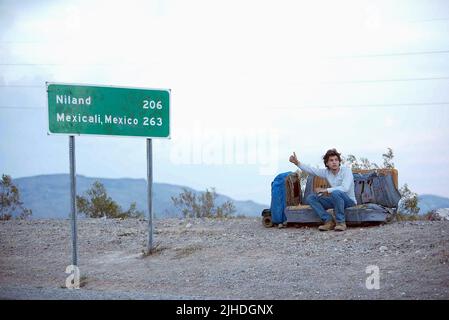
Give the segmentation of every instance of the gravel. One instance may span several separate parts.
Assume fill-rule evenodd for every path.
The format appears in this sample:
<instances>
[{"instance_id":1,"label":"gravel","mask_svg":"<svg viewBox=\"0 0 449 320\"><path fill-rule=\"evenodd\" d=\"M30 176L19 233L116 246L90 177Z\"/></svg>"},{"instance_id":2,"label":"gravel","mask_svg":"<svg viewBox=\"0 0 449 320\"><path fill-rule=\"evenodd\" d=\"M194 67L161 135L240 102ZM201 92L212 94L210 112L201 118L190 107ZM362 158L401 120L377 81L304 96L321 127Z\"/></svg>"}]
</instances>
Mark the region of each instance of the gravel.
<instances>
[{"instance_id":1,"label":"gravel","mask_svg":"<svg viewBox=\"0 0 449 320\"><path fill-rule=\"evenodd\" d=\"M66 268L71 262L71 234L69 220L0 221L0 298L13 299L280 299L449 299L449 221L423 221L403 222L371 227L353 227L344 232L320 232L313 227L264 228L258 218L235 218L230 219L164 219L155 221L155 233L156 253L148 256L143 255L147 239L148 221L133 219L122 220L110 219L83 219L78 221L79 267L85 285L79 290L65 289ZM380 272L379 289L367 289L367 266L377 266Z\"/></svg>"}]
</instances>

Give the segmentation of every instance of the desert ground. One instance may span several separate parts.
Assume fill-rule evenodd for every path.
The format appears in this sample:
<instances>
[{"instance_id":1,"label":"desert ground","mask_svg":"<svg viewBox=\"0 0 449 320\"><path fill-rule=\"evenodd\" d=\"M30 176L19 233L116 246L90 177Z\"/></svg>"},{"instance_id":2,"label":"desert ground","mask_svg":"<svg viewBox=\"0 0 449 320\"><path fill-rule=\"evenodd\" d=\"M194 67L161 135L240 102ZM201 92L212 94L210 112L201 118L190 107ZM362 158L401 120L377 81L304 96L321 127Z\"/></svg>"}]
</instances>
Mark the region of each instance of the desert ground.
<instances>
[{"instance_id":1,"label":"desert ground","mask_svg":"<svg viewBox=\"0 0 449 320\"><path fill-rule=\"evenodd\" d=\"M232 218L228 219L163 219L154 221L155 254L143 255L148 236L148 222L141 219L78 219L78 263L81 274L82 286L78 291L65 288L67 266L71 264L71 235L70 220L13 220L0 222L0 299L246 299L449 299L449 221L418 221L398 222L377 226L352 227L345 232L319 232L316 227L264 228L259 218ZM379 267L379 289L366 288L367 266Z\"/></svg>"}]
</instances>

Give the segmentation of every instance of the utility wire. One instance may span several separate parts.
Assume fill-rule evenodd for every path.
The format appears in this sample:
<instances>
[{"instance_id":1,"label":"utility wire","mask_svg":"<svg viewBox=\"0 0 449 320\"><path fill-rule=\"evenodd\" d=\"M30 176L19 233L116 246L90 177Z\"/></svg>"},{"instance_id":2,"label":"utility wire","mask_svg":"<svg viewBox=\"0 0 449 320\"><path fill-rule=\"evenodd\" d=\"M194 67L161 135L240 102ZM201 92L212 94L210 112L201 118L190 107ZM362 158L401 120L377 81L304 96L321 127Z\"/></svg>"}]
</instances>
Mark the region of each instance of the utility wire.
<instances>
[{"instance_id":1,"label":"utility wire","mask_svg":"<svg viewBox=\"0 0 449 320\"><path fill-rule=\"evenodd\" d=\"M402 103L380 104L352 104L330 105L309 105L285 107L273 107L273 109L299 109L322 108L354 108L377 107L385 107L408 106L432 106L445 105L449 105L449 101L447 102L439 102L417 103Z\"/></svg>"},{"instance_id":2,"label":"utility wire","mask_svg":"<svg viewBox=\"0 0 449 320\"><path fill-rule=\"evenodd\" d=\"M449 53L449 50L434 50L432 51L424 51L406 52L388 53L370 54L348 55L334 56L328 57L332 59L349 58L363 58L382 57L399 56L420 55L441 54L445 54Z\"/></svg>"},{"instance_id":3,"label":"utility wire","mask_svg":"<svg viewBox=\"0 0 449 320\"><path fill-rule=\"evenodd\" d=\"M320 81L317 83L326 84L335 84L356 83L368 83L389 82L399 82L418 81L439 80L449 80L449 76L443 76L441 77L436 77L414 78L410 78L382 79L378 79L356 80L346 80L324 81Z\"/></svg>"},{"instance_id":4,"label":"utility wire","mask_svg":"<svg viewBox=\"0 0 449 320\"><path fill-rule=\"evenodd\" d=\"M55 44L60 44L61 40L43 40L45 41L39 40L0 40L0 45L5 44ZM402 21L394 20L393 22L397 24L403 24L401 23L408 24L421 23L436 22L449 21L449 18L431 18L427 19L423 19L409 20Z\"/></svg>"},{"instance_id":5,"label":"utility wire","mask_svg":"<svg viewBox=\"0 0 449 320\"><path fill-rule=\"evenodd\" d=\"M432 19L428 19L412 20L408 22L413 23L418 23L425 22L423 23L430 22L435 22L448 21L449 19L449 18L432 18L434 19L430 18Z\"/></svg>"},{"instance_id":6,"label":"utility wire","mask_svg":"<svg viewBox=\"0 0 449 320\"><path fill-rule=\"evenodd\" d=\"M310 84L340 84L363 83L371 83L394 82L399 82L420 81L443 80L449 80L449 76L443 76L439 77L434 77L412 78L407 78L383 79L349 80L314 81L311 81ZM0 88L37 88L41 89L46 87L43 85L19 85L21 84L6 85L0 84Z\"/></svg>"},{"instance_id":7,"label":"utility wire","mask_svg":"<svg viewBox=\"0 0 449 320\"><path fill-rule=\"evenodd\" d=\"M13 84L15 85L0 85L1 88L45 88L45 85L19 85Z\"/></svg>"},{"instance_id":8,"label":"utility wire","mask_svg":"<svg viewBox=\"0 0 449 320\"><path fill-rule=\"evenodd\" d=\"M433 50L429 51L402 52L392 53L388 53L366 54L346 55L328 56L324 56L320 58L336 59L359 58L367 58L401 56L419 55L442 54L448 54L449 50ZM138 66L138 64L120 64L115 63L105 64L94 64L84 63L76 64L54 63L0 63L0 66L40 66L44 67L49 66L75 67L95 67L118 66L122 66L127 65L134 66Z\"/></svg>"},{"instance_id":9,"label":"utility wire","mask_svg":"<svg viewBox=\"0 0 449 320\"><path fill-rule=\"evenodd\" d=\"M350 108L373 107L384 107L407 106L432 106L445 105L449 105L449 101L444 101L442 102L434 102L412 103L396 103L374 104L351 104L329 105L305 105L294 107L296 106L288 107L273 107L273 109L298 109L321 108ZM1 106L0 104L0 109L26 109L43 110L47 109L44 107L38 107L16 106Z\"/></svg>"},{"instance_id":10,"label":"utility wire","mask_svg":"<svg viewBox=\"0 0 449 320\"><path fill-rule=\"evenodd\" d=\"M85 63L74 64L58 63L0 63L0 66L40 66L44 67L53 66L74 67L101 67L108 66L127 65L125 64L115 64L117 63L111 64Z\"/></svg>"},{"instance_id":11,"label":"utility wire","mask_svg":"<svg viewBox=\"0 0 449 320\"><path fill-rule=\"evenodd\" d=\"M38 107L34 107L18 106L0 106L0 109L29 109L40 110L44 110L47 108Z\"/></svg>"}]
</instances>

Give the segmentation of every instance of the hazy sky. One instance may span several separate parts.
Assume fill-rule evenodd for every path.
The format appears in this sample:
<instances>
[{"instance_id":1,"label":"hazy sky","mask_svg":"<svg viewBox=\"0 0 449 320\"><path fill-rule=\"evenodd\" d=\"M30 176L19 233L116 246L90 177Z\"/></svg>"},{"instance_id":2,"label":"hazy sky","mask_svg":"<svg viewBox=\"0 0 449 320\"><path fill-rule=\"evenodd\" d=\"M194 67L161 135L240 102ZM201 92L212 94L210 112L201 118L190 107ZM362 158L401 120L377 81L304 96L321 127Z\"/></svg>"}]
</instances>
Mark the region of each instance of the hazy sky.
<instances>
[{"instance_id":1,"label":"hazy sky","mask_svg":"<svg viewBox=\"0 0 449 320\"><path fill-rule=\"evenodd\" d=\"M381 155L390 147L394 150L400 185L407 182L414 192L449 196L449 89L449 1L439 1L194 1L0 1L0 171L16 177L69 172L67 136L47 136L47 123L45 81L172 89L171 140L154 140L154 181L186 185L199 189L215 186L217 191L238 199L249 199L268 204L270 200L270 184L276 174L295 169L287 160L291 152L296 151L299 159L312 165L322 165L321 157L328 148L335 147L345 155L352 154L381 163ZM146 174L145 138L76 137L77 173L89 176L145 178Z\"/></svg>"}]
</instances>

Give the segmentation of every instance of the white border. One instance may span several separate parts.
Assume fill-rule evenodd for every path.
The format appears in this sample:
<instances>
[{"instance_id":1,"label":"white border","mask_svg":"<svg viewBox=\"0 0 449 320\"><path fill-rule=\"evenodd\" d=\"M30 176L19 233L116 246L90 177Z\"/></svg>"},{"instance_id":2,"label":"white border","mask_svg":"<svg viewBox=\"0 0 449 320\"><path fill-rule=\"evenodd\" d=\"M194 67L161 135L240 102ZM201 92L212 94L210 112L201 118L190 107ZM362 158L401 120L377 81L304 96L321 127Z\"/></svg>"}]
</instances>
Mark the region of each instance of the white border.
<instances>
[{"instance_id":1,"label":"white border","mask_svg":"<svg viewBox=\"0 0 449 320\"><path fill-rule=\"evenodd\" d=\"M172 108L171 103L171 89L159 88L132 87L128 86L105 85L89 84L73 83L53 82L49 82L45 82L46 95L47 107L46 105L47 113L46 119L47 123L47 135L64 136L81 136L104 137L134 138L155 139L171 139L171 112ZM54 133L50 132L49 127L49 112L48 89L48 85L65 85L80 86L103 87L129 89L152 90L167 91L169 95L169 131L167 137L152 137L148 136L116 135L87 134L85 133L80 134L76 133Z\"/></svg>"}]
</instances>

